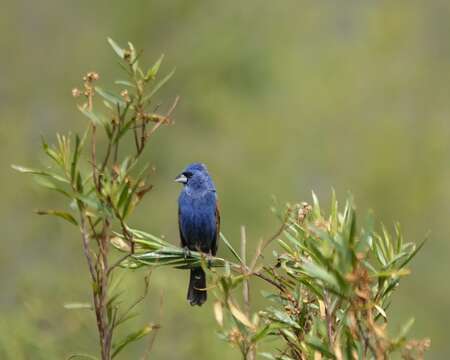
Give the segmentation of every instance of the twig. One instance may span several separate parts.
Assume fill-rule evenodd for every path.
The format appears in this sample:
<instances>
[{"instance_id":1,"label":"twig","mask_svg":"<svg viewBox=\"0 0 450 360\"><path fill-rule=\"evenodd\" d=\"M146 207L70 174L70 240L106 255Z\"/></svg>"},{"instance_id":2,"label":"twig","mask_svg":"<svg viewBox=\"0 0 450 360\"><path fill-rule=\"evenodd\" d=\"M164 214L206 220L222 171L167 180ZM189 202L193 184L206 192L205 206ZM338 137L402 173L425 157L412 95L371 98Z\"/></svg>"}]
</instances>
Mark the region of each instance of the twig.
<instances>
[{"instance_id":1,"label":"twig","mask_svg":"<svg viewBox=\"0 0 450 360\"><path fill-rule=\"evenodd\" d=\"M285 292L285 288L281 285L279 284L275 281L266 276L259 272L253 272L252 274L256 276L269 283L277 288L282 292Z\"/></svg>"},{"instance_id":2,"label":"twig","mask_svg":"<svg viewBox=\"0 0 450 360\"><path fill-rule=\"evenodd\" d=\"M246 231L245 226L241 226L241 250L242 270L245 275L247 275L248 269L246 262ZM249 282L247 277L248 276L244 276L243 285L242 292L243 290L243 299L245 308L245 312L248 318L250 318L250 295ZM245 356L247 360L255 360L255 349L252 345L251 341L245 346L247 347Z\"/></svg>"},{"instance_id":3,"label":"twig","mask_svg":"<svg viewBox=\"0 0 450 360\"><path fill-rule=\"evenodd\" d=\"M161 118L150 130L146 135L146 139L147 138L157 130L162 124L167 122L170 118L171 115L175 109L179 101L180 97L178 96L177 96L174 101L171 107L164 117Z\"/></svg>"},{"instance_id":4,"label":"twig","mask_svg":"<svg viewBox=\"0 0 450 360\"><path fill-rule=\"evenodd\" d=\"M104 160L102 164L101 169L102 173L103 173L108 163L113 145L114 137L116 130L117 126L114 124L113 124L111 136L108 142L106 153Z\"/></svg>"},{"instance_id":5,"label":"twig","mask_svg":"<svg viewBox=\"0 0 450 360\"><path fill-rule=\"evenodd\" d=\"M286 211L286 213L280 228L276 231L277 232L265 241L261 241L256 251L254 258L250 267L252 269L254 269L259 258L261 257L262 253L269 244L280 236L286 228L288 224L290 216L292 212L293 208L289 207Z\"/></svg>"},{"instance_id":6,"label":"twig","mask_svg":"<svg viewBox=\"0 0 450 360\"><path fill-rule=\"evenodd\" d=\"M328 292L325 289L324 294L324 303L325 317L327 324L327 334L329 342L330 348L333 346L333 337L334 339L333 332L333 321L331 312Z\"/></svg>"},{"instance_id":7,"label":"twig","mask_svg":"<svg viewBox=\"0 0 450 360\"><path fill-rule=\"evenodd\" d=\"M247 271L246 258L246 230L244 226L241 226L241 258L243 262L242 266L242 270L244 274L245 275ZM244 278L243 283L243 298L246 309L246 313L248 317L250 313L249 287L249 283L247 278Z\"/></svg>"},{"instance_id":8,"label":"twig","mask_svg":"<svg viewBox=\"0 0 450 360\"><path fill-rule=\"evenodd\" d=\"M149 289L150 281L150 277L152 273L150 270L149 272L144 278L144 284L145 282L144 290L143 294L136 300L127 308L119 320L119 322L125 318L132 309L133 309L145 299L148 293Z\"/></svg>"},{"instance_id":9,"label":"twig","mask_svg":"<svg viewBox=\"0 0 450 360\"><path fill-rule=\"evenodd\" d=\"M82 239L83 251L87 261L89 269L90 274L93 281L96 279L95 271L94 269L92 256L91 256L89 248L89 236L86 224L85 217L82 210L80 210L80 219L81 229Z\"/></svg>"},{"instance_id":10,"label":"twig","mask_svg":"<svg viewBox=\"0 0 450 360\"><path fill-rule=\"evenodd\" d=\"M131 251L130 253L129 253L125 255L120 258L109 267L108 270L107 275L110 275L110 273L124 261L132 255Z\"/></svg>"}]
</instances>

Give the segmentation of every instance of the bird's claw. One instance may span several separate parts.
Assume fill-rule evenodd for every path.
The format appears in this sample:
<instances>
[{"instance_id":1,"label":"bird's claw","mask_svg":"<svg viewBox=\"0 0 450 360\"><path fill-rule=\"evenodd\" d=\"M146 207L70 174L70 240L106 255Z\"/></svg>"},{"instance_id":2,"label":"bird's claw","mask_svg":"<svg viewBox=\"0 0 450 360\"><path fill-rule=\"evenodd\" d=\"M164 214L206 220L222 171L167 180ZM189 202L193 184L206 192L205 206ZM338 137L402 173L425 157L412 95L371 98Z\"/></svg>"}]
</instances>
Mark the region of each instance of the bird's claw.
<instances>
[{"instance_id":1,"label":"bird's claw","mask_svg":"<svg viewBox=\"0 0 450 360\"><path fill-rule=\"evenodd\" d=\"M184 258L186 261L186 259L191 257L191 252L189 248L185 246L184 248L183 246L183 252Z\"/></svg>"},{"instance_id":2,"label":"bird's claw","mask_svg":"<svg viewBox=\"0 0 450 360\"><path fill-rule=\"evenodd\" d=\"M212 265L213 257L211 253L210 252L207 256L207 265L208 269L211 269Z\"/></svg>"}]
</instances>

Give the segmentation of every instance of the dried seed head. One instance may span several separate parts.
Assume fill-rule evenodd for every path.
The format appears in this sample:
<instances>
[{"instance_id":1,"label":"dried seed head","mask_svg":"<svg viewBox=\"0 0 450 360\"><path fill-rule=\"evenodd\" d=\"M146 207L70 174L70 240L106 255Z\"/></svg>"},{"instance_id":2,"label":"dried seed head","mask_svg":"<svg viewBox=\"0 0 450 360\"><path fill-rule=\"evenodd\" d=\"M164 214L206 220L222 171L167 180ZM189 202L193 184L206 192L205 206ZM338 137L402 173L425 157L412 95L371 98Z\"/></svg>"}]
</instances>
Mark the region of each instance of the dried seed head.
<instances>
[{"instance_id":1,"label":"dried seed head","mask_svg":"<svg viewBox=\"0 0 450 360\"><path fill-rule=\"evenodd\" d=\"M120 94L124 99L127 103L131 102L130 96L129 95L128 90L125 89L121 91Z\"/></svg>"},{"instance_id":2,"label":"dried seed head","mask_svg":"<svg viewBox=\"0 0 450 360\"><path fill-rule=\"evenodd\" d=\"M81 95L81 91L77 88L73 88L72 91L72 96L75 97L79 97Z\"/></svg>"},{"instance_id":3,"label":"dried seed head","mask_svg":"<svg viewBox=\"0 0 450 360\"><path fill-rule=\"evenodd\" d=\"M406 360L424 359L424 354L428 349L431 345L431 341L428 337L424 339L420 340L411 340L406 343L405 347L402 351L402 358Z\"/></svg>"},{"instance_id":4,"label":"dried seed head","mask_svg":"<svg viewBox=\"0 0 450 360\"><path fill-rule=\"evenodd\" d=\"M300 223L302 223L306 217L311 211L313 207L306 202L303 202L297 205L298 206L297 221Z\"/></svg>"},{"instance_id":5,"label":"dried seed head","mask_svg":"<svg viewBox=\"0 0 450 360\"><path fill-rule=\"evenodd\" d=\"M124 52L123 59L124 57L124 60L129 62L131 59L131 50L127 49Z\"/></svg>"},{"instance_id":6,"label":"dried seed head","mask_svg":"<svg viewBox=\"0 0 450 360\"><path fill-rule=\"evenodd\" d=\"M98 73L94 72L91 72L87 73L86 77L83 78L83 80L93 82L91 81L95 81L99 79L99 77Z\"/></svg>"},{"instance_id":7,"label":"dried seed head","mask_svg":"<svg viewBox=\"0 0 450 360\"><path fill-rule=\"evenodd\" d=\"M230 342L236 344L240 344L243 340L244 339L243 336L237 328L232 328L228 335L228 337Z\"/></svg>"}]
</instances>

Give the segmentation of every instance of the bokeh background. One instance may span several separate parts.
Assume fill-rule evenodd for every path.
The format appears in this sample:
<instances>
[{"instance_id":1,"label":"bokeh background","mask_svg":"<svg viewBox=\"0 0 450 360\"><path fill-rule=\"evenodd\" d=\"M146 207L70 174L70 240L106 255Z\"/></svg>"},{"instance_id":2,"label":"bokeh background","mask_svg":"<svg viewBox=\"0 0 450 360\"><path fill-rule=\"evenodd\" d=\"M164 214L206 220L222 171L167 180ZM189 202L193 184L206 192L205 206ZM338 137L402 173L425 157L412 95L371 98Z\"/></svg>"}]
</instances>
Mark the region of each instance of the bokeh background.
<instances>
[{"instance_id":1,"label":"bokeh background","mask_svg":"<svg viewBox=\"0 0 450 360\"><path fill-rule=\"evenodd\" d=\"M400 286L391 309L393 333L413 315L416 320L411 335L433 339L427 359L449 359L448 325L450 321L450 219L450 3L444 0L284 1L181 1L8 1L2 0L0 16L0 163L1 169L0 184L0 359L62 359L75 352L94 352L97 341L92 313L63 309L64 302L89 300L88 278L77 232L61 220L33 215L32 209L64 206L59 196L43 191L30 178L11 171L10 164L36 165L43 159L38 150L41 133L52 141L54 132L79 131L86 122L76 109L70 92L87 70L99 71L102 85L120 72L105 38L109 35L123 45L129 39L144 51L143 58L151 65L163 52L167 56L161 72L177 68L175 76L159 95L164 109L177 94L181 96L174 126L163 129L152 141L145 156L158 168L153 180L155 187L130 224L177 242L176 199L179 189L172 179L187 163L195 160L207 163L220 193L224 231L230 239L238 238L240 224L246 224L251 243L274 232L278 223L270 211L273 194L281 201L309 201L312 188L327 202L333 186L341 199L351 190L362 214L370 208L388 225L400 220L407 239L420 242L430 230L430 240L412 264L412 274ZM211 305L193 309L184 301L188 274L166 269L153 275L150 298L131 327L159 317L159 297L163 293L162 326L153 349L153 359L237 359L238 353L216 337ZM126 297L138 295L142 273L126 276ZM138 358L145 344L135 344L123 358Z\"/></svg>"}]
</instances>

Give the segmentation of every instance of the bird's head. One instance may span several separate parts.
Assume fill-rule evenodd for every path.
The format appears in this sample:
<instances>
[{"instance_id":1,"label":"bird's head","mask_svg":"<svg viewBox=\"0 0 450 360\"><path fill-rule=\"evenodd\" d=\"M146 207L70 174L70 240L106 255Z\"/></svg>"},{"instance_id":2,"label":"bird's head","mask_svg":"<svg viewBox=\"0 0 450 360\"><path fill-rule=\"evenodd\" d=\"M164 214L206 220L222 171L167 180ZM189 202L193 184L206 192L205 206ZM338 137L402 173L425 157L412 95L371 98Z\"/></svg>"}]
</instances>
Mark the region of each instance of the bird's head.
<instances>
[{"instance_id":1,"label":"bird's head","mask_svg":"<svg viewBox=\"0 0 450 360\"><path fill-rule=\"evenodd\" d=\"M189 192L194 191L199 191L201 192L210 190L211 191L215 191L214 185L205 165L201 163L195 163L188 165L182 173L176 177L175 182L182 183Z\"/></svg>"}]
</instances>

